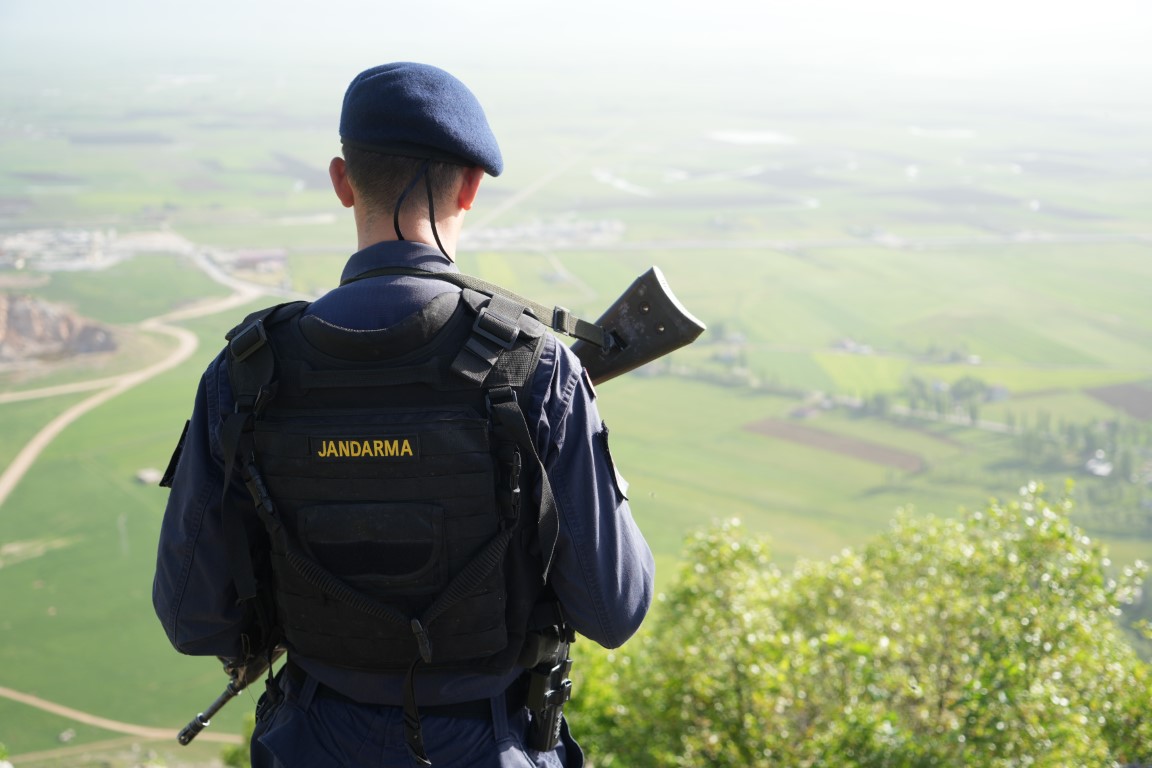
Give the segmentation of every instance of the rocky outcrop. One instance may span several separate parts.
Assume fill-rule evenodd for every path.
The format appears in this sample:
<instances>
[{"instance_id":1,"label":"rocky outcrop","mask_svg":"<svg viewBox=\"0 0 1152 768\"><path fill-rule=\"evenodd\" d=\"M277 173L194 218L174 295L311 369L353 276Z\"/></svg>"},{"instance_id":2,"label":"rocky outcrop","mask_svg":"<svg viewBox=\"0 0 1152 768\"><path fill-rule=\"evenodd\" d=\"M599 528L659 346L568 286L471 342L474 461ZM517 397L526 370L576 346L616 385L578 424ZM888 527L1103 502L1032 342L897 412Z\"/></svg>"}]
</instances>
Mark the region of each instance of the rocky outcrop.
<instances>
[{"instance_id":1,"label":"rocky outcrop","mask_svg":"<svg viewBox=\"0 0 1152 768\"><path fill-rule=\"evenodd\" d=\"M24 360L59 358L116 349L116 341L110 330L67 309L27 295L0 293L0 362L16 362Z\"/></svg>"}]
</instances>

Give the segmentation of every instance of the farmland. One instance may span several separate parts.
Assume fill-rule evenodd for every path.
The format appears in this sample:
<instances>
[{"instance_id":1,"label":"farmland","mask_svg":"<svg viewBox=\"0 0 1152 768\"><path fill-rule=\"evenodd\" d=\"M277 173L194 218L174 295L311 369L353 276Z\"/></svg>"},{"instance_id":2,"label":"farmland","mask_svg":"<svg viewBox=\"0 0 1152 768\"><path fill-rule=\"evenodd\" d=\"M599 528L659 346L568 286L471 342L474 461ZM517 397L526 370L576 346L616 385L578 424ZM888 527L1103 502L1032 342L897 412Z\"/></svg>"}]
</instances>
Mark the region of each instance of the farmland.
<instances>
[{"instance_id":1,"label":"farmland","mask_svg":"<svg viewBox=\"0 0 1152 768\"><path fill-rule=\"evenodd\" d=\"M592 319L637 275L657 263L684 304L710 326L700 341L658 366L603 385L598 402L612 430L613 453L631 484L632 508L668 578L686 532L719 518L740 517L752 531L771 533L778 561L827 557L886 528L898 509L947 516L1038 478L1057 488L1073 476L1086 526L1106 539L1118 565L1152 555L1152 540L1108 522L1149 514L1146 483L1086 473L1080 449L1037 463L1021 445L1026 434L1112 423L1130 439L1134 476L1152 459L1142 435L1152 399L1152 227L1144 217L1152 195L1148 115L1107 94L1077 110L1045 103L1005 110L974 96L957 106L929 98L890 102L844 101L836 110L798 90L768 104L711 93L693 107L670 99L624 124L585 104L529 109L494 76L480 81L508 158L508 173L484 183L461 259L462 270ZM43 84L7 79L0 128L0 236L40 229L134 233L176 232L223 271L263 286L314 295L334 283L353 243L350 219L326 190L325 164L338 150L333 120L343 82L317 77L292 93L255 86L238 97L212 77L150 91L153 76L141 71L111 86L97 76L67 104ZM150 582L164 492L136 481L139 470L164 466L192 402L198 375L238 317L276 299L269 295L227 312L181 322L200 339L194 357L85 413L48 446L0 507L0 685L122 721L176 729L216 696L224 681L213 660L177 657L150 611ZM0 284L63 304L114 329L122 343L117 354L2 373L0 393L14 393L130 373L166 356L173 342L140 322L230 293L187 254L157 247L96 271L38 271L0 262ZM51 749L69 727L77 745L113 736L0 698L0 739L15 756ZM48 422L90 395L70 394L0 403L4 466ZM267 272L237 270L258 252L283 254ZM980 400L962 404L952 397L966 378L982 383ZM235 733L245 705L236 704L212 728Z\"/></svg>"}]
</instances>

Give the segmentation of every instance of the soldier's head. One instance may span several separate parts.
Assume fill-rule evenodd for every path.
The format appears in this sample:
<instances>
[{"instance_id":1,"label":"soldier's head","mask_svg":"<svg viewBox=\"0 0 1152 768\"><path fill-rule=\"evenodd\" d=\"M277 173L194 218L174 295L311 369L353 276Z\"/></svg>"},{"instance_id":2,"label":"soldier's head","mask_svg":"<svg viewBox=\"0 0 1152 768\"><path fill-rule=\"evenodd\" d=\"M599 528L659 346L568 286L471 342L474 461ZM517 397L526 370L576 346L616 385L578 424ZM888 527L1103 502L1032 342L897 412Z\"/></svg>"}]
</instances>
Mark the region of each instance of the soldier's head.
<instances>
[{"instance_id":1,"label":"soldier's head","mask_svg":"<svg viewBox=\"0 0 1152 768\"><path fill-rule=\"evenodd\" d=\"M451 207L453 194L466 170L478 168L495 177L503 171L503 159L483 109L471 91L456 78L435 66L400 61L371 68L354 77L345 94L340 122L340 133L347 176L357 192L359 204L371 208L374 213L420 212L427 215L433 207Z\"/></svg>"}]
</instances>

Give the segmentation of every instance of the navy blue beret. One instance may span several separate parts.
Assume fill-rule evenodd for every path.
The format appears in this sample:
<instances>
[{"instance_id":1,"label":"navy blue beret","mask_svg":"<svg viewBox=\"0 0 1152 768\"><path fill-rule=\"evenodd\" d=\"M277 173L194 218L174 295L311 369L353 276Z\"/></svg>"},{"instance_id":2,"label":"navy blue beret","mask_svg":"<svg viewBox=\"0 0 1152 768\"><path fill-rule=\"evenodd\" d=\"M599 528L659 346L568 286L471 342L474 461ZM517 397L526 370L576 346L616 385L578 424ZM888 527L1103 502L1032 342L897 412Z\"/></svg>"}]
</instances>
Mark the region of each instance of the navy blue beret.
<instances>
[{"instance_id":1,"label":"navy blue beret","mask_svg":"<svg viewBox=\"0 0 1152 768\"><path fill-rule=\"evenodd\" d=\"M340 122L340 136L344 144L381 153L438 160L470 166L479 166L494 177L504 170L501 153L479 101L464 84L447 72L433 66L408 62L398 62L378 66L360 73L349 85L344 98Z\"/></svg>"}]
</instances>

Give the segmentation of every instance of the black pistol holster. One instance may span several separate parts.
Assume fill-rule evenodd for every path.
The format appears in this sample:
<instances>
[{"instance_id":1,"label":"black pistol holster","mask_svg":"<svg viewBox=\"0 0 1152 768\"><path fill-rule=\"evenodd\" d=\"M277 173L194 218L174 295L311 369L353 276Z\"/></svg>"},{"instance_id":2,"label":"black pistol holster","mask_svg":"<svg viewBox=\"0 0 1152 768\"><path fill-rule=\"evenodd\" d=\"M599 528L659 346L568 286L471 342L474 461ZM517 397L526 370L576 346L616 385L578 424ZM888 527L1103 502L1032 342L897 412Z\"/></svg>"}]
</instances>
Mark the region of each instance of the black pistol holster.
<instances>
[{"instance_id":1,"label":"black pistol holster","mask_svg":"<svg viewBox=\"0 0 1152 768\"><path fill-rule=\"evenodd\" d=\"M543 752L553 750L559 741L564 705L572 696L572 683L569 677L572 665L569 650L575 634L567 626L561 625L542 632L532 633L526 651L530 648L536 651L536 662L526 673L528 683L526 705L532 715L527 737L529 749Z\"/></svg>"}]
</instances>

